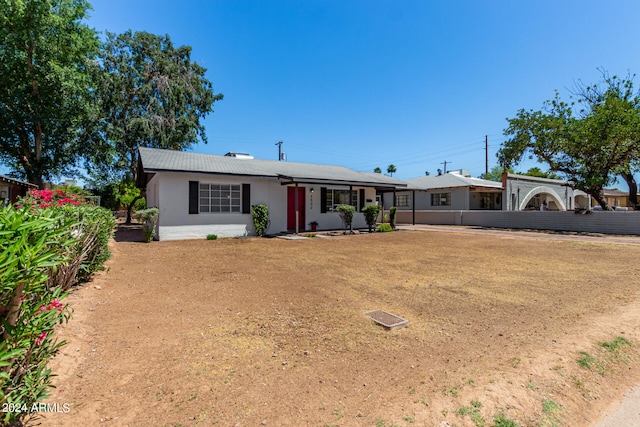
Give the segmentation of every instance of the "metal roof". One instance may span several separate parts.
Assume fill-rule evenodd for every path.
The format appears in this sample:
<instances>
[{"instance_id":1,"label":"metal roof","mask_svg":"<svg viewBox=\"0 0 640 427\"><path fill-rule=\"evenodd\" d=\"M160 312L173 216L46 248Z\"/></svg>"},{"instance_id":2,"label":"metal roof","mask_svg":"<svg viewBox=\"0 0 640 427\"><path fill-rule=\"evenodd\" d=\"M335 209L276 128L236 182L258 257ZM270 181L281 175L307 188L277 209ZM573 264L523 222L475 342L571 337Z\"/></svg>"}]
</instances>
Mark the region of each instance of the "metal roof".
<instances>
[{"instance_id":1,"label":"metal roof","mask_svg":"<svg viewBox=\"0 0 640 427\"><path fill-rule=\"evenodd\" d=\"M139 152L139 185L146 185L146 178L141 175L159 172L178 172L261 177L278 178L285 182L316 183L369 186L381 188L405 188L408 183L382 174L364 172L360 172L340 166L269 160L252 159L159 149L140 147Z\"/></svg>"}]
</instances>

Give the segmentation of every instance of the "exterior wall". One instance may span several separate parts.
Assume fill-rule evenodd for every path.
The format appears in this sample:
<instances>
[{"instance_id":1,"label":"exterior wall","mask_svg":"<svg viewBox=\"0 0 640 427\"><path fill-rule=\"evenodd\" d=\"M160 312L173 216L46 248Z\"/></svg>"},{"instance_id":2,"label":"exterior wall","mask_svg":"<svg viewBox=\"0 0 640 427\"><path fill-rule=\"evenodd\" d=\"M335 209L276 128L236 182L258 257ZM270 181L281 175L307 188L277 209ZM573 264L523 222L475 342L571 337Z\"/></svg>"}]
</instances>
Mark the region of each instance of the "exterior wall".
<instances>
[{"instance_id":1,"label":"exterior wall","mask_svg":"<svg viewBox=\"0 0 640 427\"><path fill-rule=\"evenodd\" d=\"M640 235L640 212L632 211L614 211L610 212L594 211L587 214L577 214L570 211L544 211L455 211L415 211L416 224L455 225L476 226L502 228L531 229L560 231L589 232L611 234ZM399 211L397 219L398 224L412 224L412 211Z\"/></svg>"},{"instance_id":2,"label":"exterior wall","mask_svg":"<svg viewBox=\"0 0 640 427\"><path fill-rule=\"evenodd\" d=\"M210 234L215 234L221 237L241 236L253 233L251 214L233 213L223 213L213 214L207 213L189 214L189 181L198 181L203 183L236 184L240 185L244 183L251 183L251 205L264 202L258 197L261 192L269 194L269 185L263 180L247 179L223 176L175 173L158 173L147 183L147 205L151 207L155 203L159 210L158 236L160 240L184 239L191 238L203 238ZM273 215L270 205L270 218Z\"/></svg>"},{"instance_id":3,"label":"exterior wall","mask_svg":"<svg viewBox=\"0 0 640 427\"><path fill-rule=\"evenodd\" d=\"M437 189L424 191L420 190L415 190L415 205L417 210L447 210L470 209L470 190L466 187L461 188L445 189ZM431 195L439 193L451 193L451 206L431 206ZM413 196L411 191L397 191L396 195L409 195L409 206L403 207L398 207L398 210L412 210L413 206ZM383 197L385 210L393 205L393 193L384 193Z\"/></svg>"},{"instance_id":4,"label":"exterior wall","mask_svg":"<svg viewBox=\"0 0 640 427\"><path fill-rule=\"evenodd\" d=\"M503 209L510 211L526 210L528 205L533 205L536 209L543 201L547 201L550 210L574 210L575 206L574 190L562 181L547 179L538 179L527 177L514 177L510 176L506 181L505 187L503 191Z\"/></svg>"},{"instance_id":5,"label":"exterior wall","mask_svg":"<svg viewBox=\"0 0 640 427\"><path fill-rule=\"evenodd\" d=\"M189 214L189 181L197 181L201 183L242 185L251 184L250 205L265 203L268 207L270 223L267 234L275 234L287 231L287 186L283 186L278 179L207 175L191 173L158 173L147 183L147 207L157 206L160 212L157 235L160 240L203 238L210 234L215 234L219 237L235 237L255 234L251 213L209 213ZM300 188L305 188L305 200L300 202L305 204L305 225L301 232L310 229L309 222L318 221L318 230L340 229L344 226L338 212L321 213L321 186L316 184L299 184ZM353 223L353 228L365 228L366 224L363 213L356 212ZM375 204L375 188L365 188L365 205ZM332 189L349 189L349 186L326 186ZM352 187L359 192L362 187Z\"/></svg>"}]
</instances>

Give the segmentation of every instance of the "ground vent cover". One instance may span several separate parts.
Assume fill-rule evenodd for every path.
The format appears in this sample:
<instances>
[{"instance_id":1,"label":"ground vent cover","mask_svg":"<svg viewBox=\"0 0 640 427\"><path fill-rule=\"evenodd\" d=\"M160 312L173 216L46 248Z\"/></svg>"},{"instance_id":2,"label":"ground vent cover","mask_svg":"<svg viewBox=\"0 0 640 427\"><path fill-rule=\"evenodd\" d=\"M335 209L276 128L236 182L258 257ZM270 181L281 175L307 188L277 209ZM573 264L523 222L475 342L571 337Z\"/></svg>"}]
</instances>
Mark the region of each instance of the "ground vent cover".
<instances>
[{"instance_id":1,"label":"ground vent cover","mask_svg":"<svg viewBox=\"0 0 640 427\"><path fill-rule=\"evenodd\" d=\"M408 320L398 316L382 310L373 310L364 314L375 322L389 329L394 329L403 327L408 324Z\"/></svg>"}]
</instances>

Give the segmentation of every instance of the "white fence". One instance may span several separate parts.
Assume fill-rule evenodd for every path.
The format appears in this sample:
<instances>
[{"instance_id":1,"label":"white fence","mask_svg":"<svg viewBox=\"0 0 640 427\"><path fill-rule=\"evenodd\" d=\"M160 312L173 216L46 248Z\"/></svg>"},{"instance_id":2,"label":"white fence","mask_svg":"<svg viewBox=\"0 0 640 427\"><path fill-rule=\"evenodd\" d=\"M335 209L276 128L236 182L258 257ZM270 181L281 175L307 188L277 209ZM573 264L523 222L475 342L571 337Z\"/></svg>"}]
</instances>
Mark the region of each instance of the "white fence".
<instances>
[{"instance_id":1,"label":"white fence","mask_svg":"<svg viewBox=\"0 0 640 427\"><path fill-rule=\"evenodd\" d=\"M415 224L453 225L478 226L486 227L547 230L600 233L609 234L640 235L640 211L592 211L587 214L578 214L570 211L462 211L421 211L415 211ZM397 224L413 224L413 212L406 210L397 210Z\"/></svg>"}]
</instances>

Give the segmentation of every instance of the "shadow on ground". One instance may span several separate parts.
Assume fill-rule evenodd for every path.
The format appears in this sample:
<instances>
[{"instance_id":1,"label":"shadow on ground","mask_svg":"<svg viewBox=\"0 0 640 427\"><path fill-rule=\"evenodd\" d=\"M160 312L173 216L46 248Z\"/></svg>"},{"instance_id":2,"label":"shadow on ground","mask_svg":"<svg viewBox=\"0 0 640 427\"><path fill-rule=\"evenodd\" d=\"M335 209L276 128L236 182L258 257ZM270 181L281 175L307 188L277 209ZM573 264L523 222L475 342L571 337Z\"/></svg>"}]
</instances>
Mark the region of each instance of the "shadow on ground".
<instances>
[{"instance_id":1,"label":"shadow on ground","mask_svg":"<svg viewBox=\"0 0 640 427\"><path fill-rule=\"evenodd\" d=\"M135 224L118 224L118 225L114 234L114 240L117 242L143 242L142 225L133 223Z\"/></svg>"}]
</instances>

